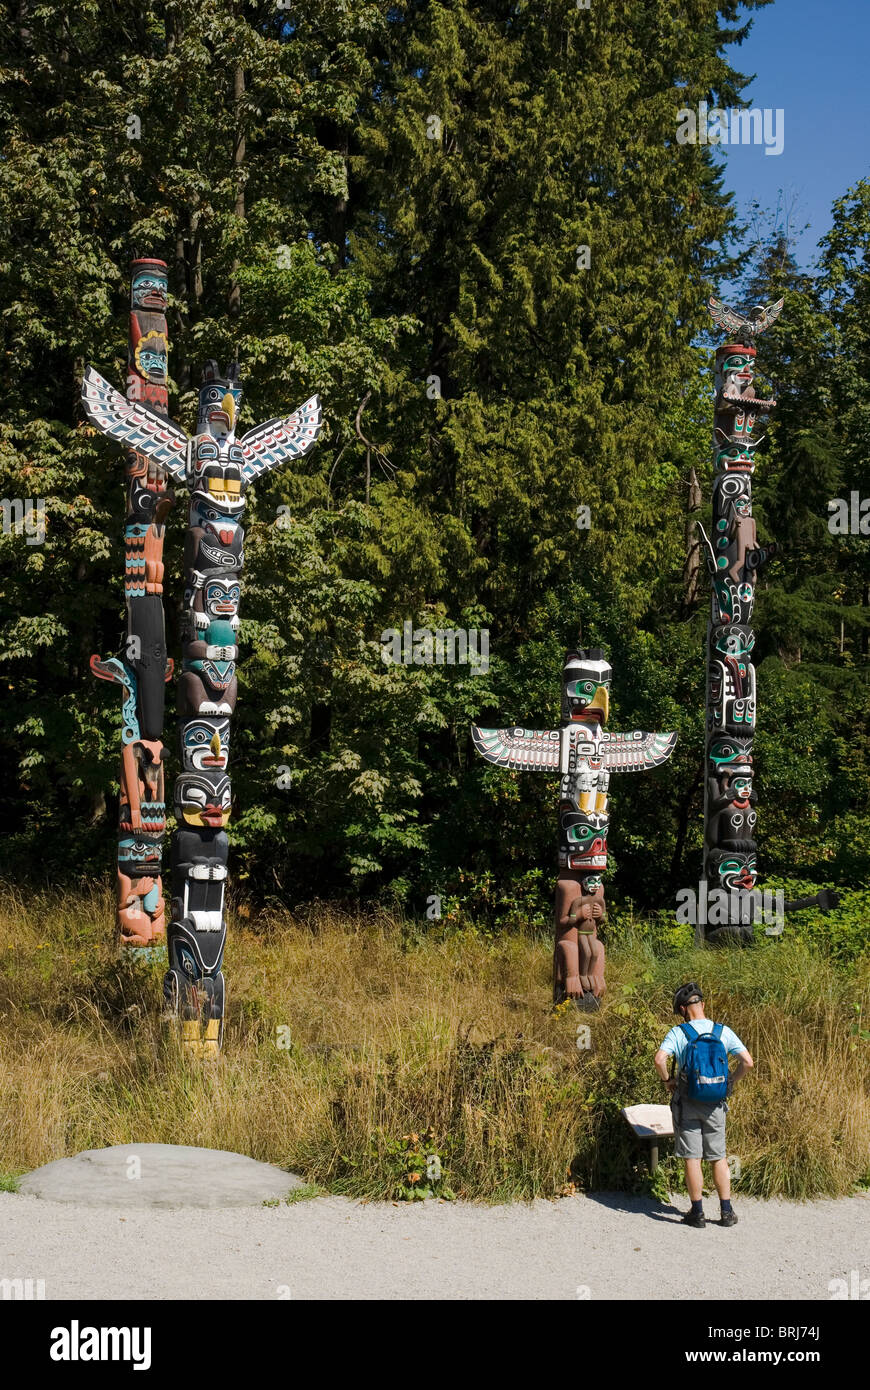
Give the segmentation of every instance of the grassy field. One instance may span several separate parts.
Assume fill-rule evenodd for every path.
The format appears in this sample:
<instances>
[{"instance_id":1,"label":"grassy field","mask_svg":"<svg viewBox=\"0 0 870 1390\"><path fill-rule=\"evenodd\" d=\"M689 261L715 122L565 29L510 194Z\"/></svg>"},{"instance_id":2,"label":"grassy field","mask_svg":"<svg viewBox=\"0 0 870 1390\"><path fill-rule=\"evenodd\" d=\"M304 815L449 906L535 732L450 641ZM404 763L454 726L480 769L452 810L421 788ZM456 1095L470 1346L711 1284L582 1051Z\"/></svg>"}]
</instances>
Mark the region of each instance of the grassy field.
<instances>
[{"instance_id":1,"label":"grassy field","mask_svg":"<svg viewBox=\"0 0 870 1390\"><path fill-rule=\"evenodd\" d=\"M90 1147L161 1141L235 1150L282 1165L335 1194L394 1199L436 1190L485 1201L550 1196L581 1188L641 1189L649 1183L619 1111L624 1104L664 1100L651 1058L671 1022L670 999L677 983L696 977L706 990L709 1014L731 1024L755 1056L756 1070L736 1093L729 1118L729 1151L740 1163L736 1192L803 1198L847 1194L870 1177L870 962L865 958L844 969L789 934L744 952L698 952L672 938L652 940L624 922L611 936L606 1003L597 1016L549 1010L551 949L545 938L455 932L385 916L352 917L324 909L301 920L282 912L232 915L227 955L228 1023L223 1056L213 1067L187 1063L160 1022L162 966L119 956L113 948L110 894L25 896L6 885L0 900L0 1168L7 1176ZM670 1157L659 1172L658 1190L681 1188L681 1166ZM426 1179L426 1155L436 1152L443 1169L440 1185Z\"/></svg>"}]
</instances>

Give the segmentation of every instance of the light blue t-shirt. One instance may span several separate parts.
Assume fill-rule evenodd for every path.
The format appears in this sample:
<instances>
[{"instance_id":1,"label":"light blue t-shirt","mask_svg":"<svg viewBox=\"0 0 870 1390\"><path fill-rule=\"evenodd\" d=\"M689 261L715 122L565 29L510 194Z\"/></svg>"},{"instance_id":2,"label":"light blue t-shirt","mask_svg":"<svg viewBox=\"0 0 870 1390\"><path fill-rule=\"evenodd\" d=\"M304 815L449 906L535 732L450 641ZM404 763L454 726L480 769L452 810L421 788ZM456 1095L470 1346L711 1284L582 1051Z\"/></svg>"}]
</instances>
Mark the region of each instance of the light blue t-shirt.
<instances>
[{"instance_id":1,"label":"light blue t-shirt","mask_svg":"<svg viewBox=\"0 0 870 1390\"><path fill-rule=\"evenodd\" d=\"M675 1056L678 1065L681 1066L687 1050L688 1042L681 1025L677 1025L669 1031L659 1049L669 1056ZM721 1040L729 1056L738 1054L746 1050L742 1042L728 1026L724 1025L722 1029ZM686 1020L699 1035L709 1033L714 1026L714 1020L703 1018L694 1020Z\"/></svg>"}]
</instances>

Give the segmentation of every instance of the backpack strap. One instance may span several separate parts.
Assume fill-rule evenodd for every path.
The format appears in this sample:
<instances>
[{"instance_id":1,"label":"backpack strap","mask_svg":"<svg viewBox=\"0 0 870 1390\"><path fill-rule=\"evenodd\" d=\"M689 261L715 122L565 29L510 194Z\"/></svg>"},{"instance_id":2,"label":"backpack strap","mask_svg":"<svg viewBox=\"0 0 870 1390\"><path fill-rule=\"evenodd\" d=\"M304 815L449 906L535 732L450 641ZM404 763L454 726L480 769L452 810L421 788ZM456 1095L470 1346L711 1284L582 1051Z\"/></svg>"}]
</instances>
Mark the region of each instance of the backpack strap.
<instances>
[{"instance_id":1,"label":"backpack strap","mask_svg":"<svg viewBox=\"0 0 870 1390\"><path fill-rule=\"evenodd\" d=\"M698 1035L692 1024L684 1022L678 1025L689 1043L695 1040Z\"/></svg>"},{"instance_id":2,"label":"backpack strap","mask_svg":"<svg viewBox=\"0 0 870 1390\"><path fill-rule=\"evenodd\" d=\"M723 1025L719 1023L715 1023L712 1030L712 1035L715 1040L721 1039L723 1029Z\"/></svg>"}]
</instances>

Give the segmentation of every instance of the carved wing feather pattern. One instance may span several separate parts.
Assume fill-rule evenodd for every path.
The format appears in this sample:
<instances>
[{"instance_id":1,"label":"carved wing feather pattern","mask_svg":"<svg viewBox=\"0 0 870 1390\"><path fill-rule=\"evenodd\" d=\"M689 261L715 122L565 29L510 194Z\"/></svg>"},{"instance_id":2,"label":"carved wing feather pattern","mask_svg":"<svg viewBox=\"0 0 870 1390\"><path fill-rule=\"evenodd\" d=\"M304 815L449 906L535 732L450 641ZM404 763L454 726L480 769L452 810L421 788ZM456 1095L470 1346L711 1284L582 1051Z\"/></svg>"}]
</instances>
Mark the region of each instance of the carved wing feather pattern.
<instances>
[{"instance_id":1,"label":"carved wing feather pattern","mask_svg":"<svg viewBox=\"0 0 870 1390\"><path fill-rule=\"evenodd\" d=\"M82 387L82 399L85 411L91 423L103 433L127 447L138 450L154 460L179 482L184 482L188 442L188 435L170 420L158 415L143 403L129 401L106 381L93 367L87 366Z\"/></svg>"},{"instance_id":2,"label":"carved wing feather pattern","mask_svg":"<svg viewBox=\"0 0 870 1390\"><path fill-rule=\"evenodd\" d=\"M716 325L727 333L743 333L755 338L767 329L778 317L784 303L783 297L769 305L759 314L754 317L745 316L731 308L713 295L708 300L708 309Z\"/></svg>"},{"instance_id":3,"label":"carved wing feather pattern","mask_svg":"<svg viewBox=\"0 0 870 1390\"><path fill-rule=\"evenodd\" d=\"M607 768L614 771L641 771L659 766L669 759L677 742L677 732L647 733L640 730L622 733L602 733L600 743L600 753Z\"/></svg>"},{"instance_id":4,"label":"carved wing feather pattern","mask_svg":"<svg viewBox=\"0 0 870 1390\"><path fill-rule=\"evenodd\" d=\"M521 771L532 770L558 771L560 767L561 734L559 730L534 731L520 728L500 729L483 729L472 725L472 736L475 748L485 759L499 766Z\"/></svg>"},{"instance_id":5,"label":"carved wing feather pattern","mask_svg":"<svg viewBox=\"0 0 870 1390\"><path fill-rule=\"evenodd\" d=\"M317 442L323 423L322 410L319 396L314 395L287 418L275 418L253 428L239 439L244 458L242 468L244 478L248 482L291 458L301 458L311 450Z\"/></svg>"},{"instance_id":6,"label":"carved wing feather pattern","mask_svg":"<svg viewBox=\"0 0 870 1390\"><path fill-rule=\"evenodd\" d=\"M777 319L784 305L784 298L780 298L779 300L767 306L764 311L754 322L754 333L757 335L764 331Z\"/></svg>"},{"instance_id":7,"label":"carved wing feather pattern","mask_svg":"<svg viewBox=\"0 0 870 1390\"><path fill-rule=\"evenodd\" d=\"M711 296L708 300L708 309L716 325L727 333L735 333L747 326L747 321L742 314L736 312L715 296Z\"/></svg>"}]
</instances>

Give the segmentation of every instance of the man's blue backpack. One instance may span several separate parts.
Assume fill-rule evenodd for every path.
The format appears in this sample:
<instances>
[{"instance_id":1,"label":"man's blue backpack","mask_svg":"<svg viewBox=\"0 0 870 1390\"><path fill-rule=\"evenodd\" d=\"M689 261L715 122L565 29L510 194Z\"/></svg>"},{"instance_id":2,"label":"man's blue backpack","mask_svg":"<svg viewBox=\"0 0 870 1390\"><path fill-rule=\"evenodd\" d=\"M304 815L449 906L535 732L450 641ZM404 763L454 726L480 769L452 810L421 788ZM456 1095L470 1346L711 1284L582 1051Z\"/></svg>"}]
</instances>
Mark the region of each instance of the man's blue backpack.
<instances>
[{"instance_id":1,"label":"man's blue backpack","mask_svg":"<svg viewBox=\"0 0 870 1390\"><path fill-rule=\"evenodd\" d=\"M685 1056L681 1065L681 1075L685 1078L686 1094L690 1100L699 1103L716 1104L727 1098L729 1073L727 1051L721 1039L723 1028L722 1024L714 1024L712 1030L700 1035L689 1022L680 1025L688 1044Z\"/></svg>"}]
</instances>

